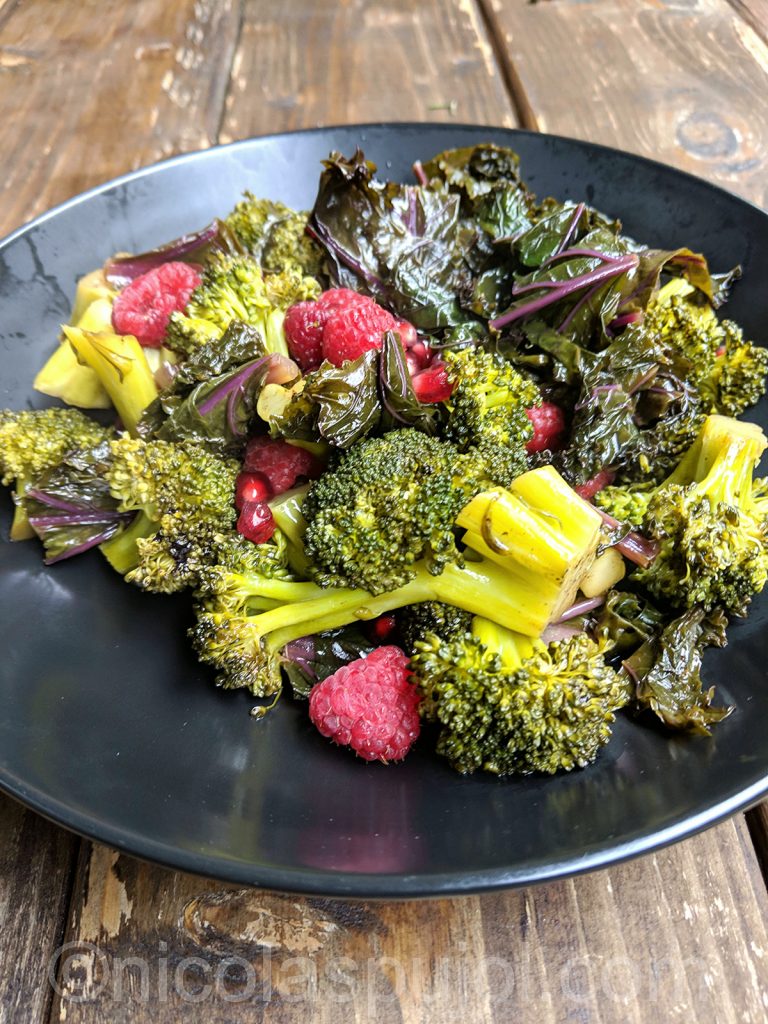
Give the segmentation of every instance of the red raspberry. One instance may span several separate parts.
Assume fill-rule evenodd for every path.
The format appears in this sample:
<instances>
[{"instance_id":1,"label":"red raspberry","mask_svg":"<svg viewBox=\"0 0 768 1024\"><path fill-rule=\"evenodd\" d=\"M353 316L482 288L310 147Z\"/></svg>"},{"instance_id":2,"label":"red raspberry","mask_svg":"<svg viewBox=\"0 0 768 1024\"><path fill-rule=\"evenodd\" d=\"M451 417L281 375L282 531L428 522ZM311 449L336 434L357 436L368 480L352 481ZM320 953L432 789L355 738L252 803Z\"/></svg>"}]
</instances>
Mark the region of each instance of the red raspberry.
<instances>
[{"instance_id":1,"label":"red raspberry","mask_svg":"<svg viewBox=\"0 0 768 1024\"><path fill-rule=\"evenodd\" d=\"M411 381L415 396L422 403L435 403L447 401L452 393L453 385L449 379L446 367L441 363L436 363L413 376Z\"/></svg>"},{"instance_id":2,"label":"red raspberry","mask_svg":"<svg viewBox=\"0 0 768 1024\"><path fill-rule=\"evenodd\" d=\"M323 332L323 357L336 366L340 366L346 361L356 359L368 350L381 349L385 332L394 329L396 322L393 316L381 307L373 304L369 306L353 306L332 311Z\"/></svg>"},{"instance_id":3,"label":"red raspberry","mask_svg":"<svg viewBox=\"0 0 768 1024\"><path fill-rule=\"evenodd\" d=\"M299 479L316 479L321 473L323 468L319 460L306 449L293 445L282 439L273 439L263 436L250 438L246 446L243 462L244 473L259 473L265 477L273 495L279 495L292 488Z\"/></svg>"},{"instance_id":4,"label":"red raspberry","mask_svg":"<svg viewBox=\"0 0 768 1024\"><path fill-rule=\"evenodd\" d=\"M540 406L526 410L528 417L534 427L534 434L531 440L526 444L526 452L531 453L536 453L546 450L557 450L559 446L566 427L565 417L561 408L553 403L544 401Z\"/></svg>"},{"instance_id":5,"label":"red raspberry","mask_svg":"<svg viewBox=\"0 0 768 1024\"><path fill-rule=\"evenodd\" d=\"M589 501L601 490L612 483L615 478L615 473L607 470L600 470L593 478L574 488L577 494L585 500Z\"/></svg>"},{"instance_id":6,"label":"red raspberry","mask_svg":"<svg viewBox=\"0 0 768 1024\"><path fill-rule=\"evenodd\" d=\"M324 325L330 314L329 310L320 306L318 302L306 301L295 304L288 309L284 322L284 330L290 354L304 372L316 369L322 361L322 342Z\"/></svg>"},{"instance_id":7,"label":"red raspberry","mask_svg":"<svg viewBox=\"0 0 768 1024\"><path fill-rule=\"evenodd\" d=\"M193 292L201 282L200 274L194 266L181 262L170 262L159 266L136 278L115 298L112 313L112 324L117 333L134 335L142 346L149 347L162 347L171 313L185 309Z\"/></svg>"},{"instance_id":8,"label":"red raspberry","mask_svg":"<svg viewBox=\"0 0 768 1024\"><path fill-rule=\"evenodd\" d=\"M376 306L375 301L370 297L346 288L335 288L327 290L320 295L317 300L318 307L325 310Z\"/></svg>"},{"instance_id":9,"label":"red raspberry","mask_svg":"<svg viewBox=\"0 0 768 1024\"><path fill-rule=\"evenodd\" d=\"M349 663L314 687L309 698L310 718L321 733L341 745L350 746L364 760L394 761L403 759L420 732L418 708L420 695L409 679L408 659L398 647L390 646L376 649L369 656Z\"/></svg>"},{"instance_id":10,"label":"red raspberry","mask_svg":"<svg viewBox=\"0 0 768 1024\"><path fill-rule=\"evenodd\" d=\"M272 536L276 528L276 524L270 506L261 500L257 502L244 502L237 523L237 530L242 536L256 544L266 543Z\"/></svg>"}]
</instances>

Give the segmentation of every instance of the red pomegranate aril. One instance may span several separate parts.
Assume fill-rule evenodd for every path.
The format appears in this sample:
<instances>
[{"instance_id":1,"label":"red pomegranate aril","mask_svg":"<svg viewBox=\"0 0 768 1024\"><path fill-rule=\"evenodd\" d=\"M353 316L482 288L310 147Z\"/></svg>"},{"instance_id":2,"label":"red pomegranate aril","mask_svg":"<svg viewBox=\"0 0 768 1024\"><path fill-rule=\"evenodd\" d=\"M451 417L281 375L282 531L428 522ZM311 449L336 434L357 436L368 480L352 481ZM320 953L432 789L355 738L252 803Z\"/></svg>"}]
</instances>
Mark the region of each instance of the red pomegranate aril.
<instances>
[{"instance_id":1,"label":"red pomegranate aril","mask_svg":"<svg viewBox=\"0 0 768 1024\"><path fill-rule=\"evenodd\" d=\"M412 377L412 385L416 398L422 403L435 403L447 401L452 394L453 386L448 376L447 370L444 364L433 365Z\"/></svg>"},{"instance_id":2,"label":"red pomegranate aril","mask_svg":"<svg viewBox=\"0 0 768 1024\"><path fill-rule=\"evenodd\" d=\"M418 363L422 369L426 368L430 363L432 359L432 351L423 342L415 341L417 342L408 348L408 355L414 358Z\"/></svg>"},{"instance_id":3,"label":"red pomegranate aril","mask_svg":"<svg viewBox=\"0 0 768 1024\"><path fill-rule=\"evenodd\" d=\"M261 501L247 502L243 505L237 524L237 531L248 540L256 544L266 543L272 536L276 528L276 524L271 510L268 503Z\"/></svg>"},{"instance_id":4,"label":"red pomegranate aril","mask_svg":"<svg viewBox=\"0 0 768 1024\"><path fill-rule=\"evenodd\" d=\"M242 509L245 504L263 502L272 496L272 491L267 477L262 472L241 472L236 479L235 505L238 510Z\"/></svg>"},{"instance_id":5,"label":"red pomegranate aril","mask_svg":"<svg viewBox=\"0 0 768 1024\"><path fill-rule=\"evenodd\" d=\"M411 348L417 343L418 339L416 328L408 321L397 319L393 330L399 334L402 345L407 349Z\"/></svg>"},{"instance_id":6,"label":"red pomegranate aril","mask_svg":"<svg viewBox=\"0 0 768 1024\"><path fill-rule=\"evenodd\" d=\"M369 632L375 640L384 641L388 639L396 629L396 617L392 614L383 614L369 624Z\"/></svg>"}]
</instances>

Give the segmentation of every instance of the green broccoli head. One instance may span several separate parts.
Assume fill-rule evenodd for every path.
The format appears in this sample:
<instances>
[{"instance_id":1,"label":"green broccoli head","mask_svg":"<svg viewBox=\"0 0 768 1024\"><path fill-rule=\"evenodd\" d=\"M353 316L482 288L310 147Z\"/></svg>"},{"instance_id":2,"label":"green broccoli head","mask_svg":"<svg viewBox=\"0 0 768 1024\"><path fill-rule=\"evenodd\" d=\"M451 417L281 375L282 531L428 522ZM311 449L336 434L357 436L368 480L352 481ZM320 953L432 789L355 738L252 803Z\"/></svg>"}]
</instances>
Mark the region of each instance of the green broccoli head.
<instances>
[{"instance_id":1,"label":"green broccoli head","mask_svg":"<svg viewBox=\"0 0 768 1024\"><path fill-rule=\"evenodd\" d=\"M114 434L114 430L104 427L75 408L49 408L44 410L0 411L0 473L3 485L7 486L18 480L28 481L59 464L67 454L73 451L91 449Z\"/></svg>"},{"instance_id":2,"label":"green broccoli head","mask_svg":"<svg viewBox=\"0 0 768 1024\"><path fill-rule=\"evenodd\" d=\"M200 610L189 634L200 661L217 669L216 683L226 689L244 688L257 697L267 696L278 692L282 685L279 654L266 644L255 618L232 616L224 612Z\"/></svg>"},{"instance_id":3,"label":"green broccoli head","mask_svg":"<svg viewBox=\"0 0 768 1024\"><path fill-rule=\"evenodd\" d=\"M457 770L467 773L481 769L500 775L539 772L548 774L585 766L595 760L601 747L608 742L616 711L630 700L627 683L605 663L601 647L584 634L545 645L540 642L515 670L505 667L499 655L471 633L445 643L433 634L418 644L411 666L423 695L423 712L441 725L437 748Z\"/></svg>"},{"instance_id":4,"label":"green broccoli head","mask_svg":"<svg viewBox=\"0 0 768 1024\"><path fill-rule=\"evenodd\" d=\"M593 500L596 505L621 523L625 523L638 528L642 527L647 511L648 505L654 489L654 484L642 481L623 485L612 485L599 490Z\"/></svg>"},{"instance_id":5,"label":"green broccoli head","mask_svg":"<svg viewBox=\"0 0 768 1024\"><path fill-rule=\"evenodd\" d=\"M200 285L193 293L184 313L176 312L170 318L166 340L167 346L183 355L189 355L196 349L223 335L233 320L253 326L261 333L267 351L288 355L283 329L285 310L298 301L315 298L321 289L318 282L294 267L266 276L256 259L249 256L215 254L205 268Z\"/></svg>"},{"instance_id":6,"label":"green broccoli head","mask_svg":"<svg viewBox=\"0 0 768 1024\"><path fill-rule=\"evenodd\" d=\"M669 479L649 494L642 530L659 542L659 553L649 566L638 570L633 578L645 586L652 595L668 600L674 607L711 609L719 605L732 614L743 615L752 595L762 590L768 578L768 529L762 481L755 481L752 475L766 446L766 438L757 426L720 416L708 417L695 443Z\"/></svg>"},{"instance_id":7,"label":"green broccoli head","mask_svg":"<svg viewBox=\"0 0 768 1024\"><path fill-rule=\"evenodd\" d=\"M106 476L111 492L119 501L119 510L140 512L141 519L122 535L118 535L103 548L109 560L131 582L151 591L172 592L197 583L202 569L218 562L222 542L234 529L236 518L234 491L239 465L235 460L224 458L193 442L148 441L121 436L111 443L111 457Z\"/></svg>"},{"instance_id":8,"label":"green broccoli head","mask_svg":"<svg viewBox=\"0 0 768 1024\"><path fill-rule=\"evenodd\" d=\"M498 483L506 485L528 468L525 446L533 435L533 428L525 410L542 403L536 383L520 373L500 356L481 349L471 347L453 352L447 352L445 356L449 378L454 388L447 406L449 413L444 435L464 452L473 446L481 452Z\"/></svg>"},{"instance_id":9,"label":"green broccoli head","mask_svg":"<svg viewBox=\"0 0 768 1024\"><path fill-rule=\"evenodd\" d=\"M663 343L682 354L690 363L690 378L699 393L704 411L736 416L752 405L765 393L768 368L768 350L746 340L740 328L730 320L719 321L711 308L697 303L695 291L681 293L678 287L675 293L662 291L658 299L649 305L641 330L657 336Z\"/></svg>"},{"instance_id":10,"label":"green broccoli head","mask_svg":"<svg viewBox=\"0 0 768 1024\"><path fill-rule=\"evenodd\" d=\"M451 605L440 602L424 602L420 604L406 606L397 612L397 627L402 647L409 655L414 652L416 643L428 634L434 634L445 640L462 635L470 630L473 617L470 613Z\"/></svg>"},{"instance_id":11,"label":"green broccoli head","mask_svg":"<svg viewBox=\"0 0 768 1024\"><path fill-rule=\"evenodd\" d=\"M325 585L361 587L376 595L393 589L412 579L414 562L424 558L436 574L448 563L460 561L454 535L454 521L470 496L483 488L476 482L486 471L477 454L461 455L454 445L411 429L403 429L361 441L340 455L332 468L311 485L303 509L307 524L304 544L318 581Z\"/></svg>"},{"instance_id":12,"label":"green broccoli head","mask_svg":"<svg viewBox=\"0 0 768 1024\"><path fill-rule=\"evenodd\" d=\"M322 250L306 233L308 214L293 211L282 203L266 199L259 199L246 191L244 197L226 219L226 223L238 240L253 257L258 260L266 271L279 272L293 267L304 275L316 277L323 272L324 260Z\"/></svg>"}]
</instances>

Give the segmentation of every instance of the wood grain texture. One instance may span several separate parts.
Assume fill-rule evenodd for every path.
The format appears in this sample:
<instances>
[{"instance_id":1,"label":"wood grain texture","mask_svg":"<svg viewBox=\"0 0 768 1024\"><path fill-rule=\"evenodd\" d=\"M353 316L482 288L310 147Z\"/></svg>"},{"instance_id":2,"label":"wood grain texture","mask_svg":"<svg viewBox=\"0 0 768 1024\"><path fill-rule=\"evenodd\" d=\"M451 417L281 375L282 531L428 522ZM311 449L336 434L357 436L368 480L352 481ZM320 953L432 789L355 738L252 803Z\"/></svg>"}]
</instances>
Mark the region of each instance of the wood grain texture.
<instances>
[{"instance_id":1,"label":"wood grain texture","mask_svg":"<svg viewBox=\"0 0 768 1024\"><path fill-rule=\"evenodd\" d=\"M765 41L768 42L768 0L729 0L738 14L751 24L752 26Z\"/></svg>"},{"instance_id":2,"label":"wood grain texture","mask_svg":"<svg viewBox=\"0 0 768 1024\"><path fill-rule=\"evenodd\" d=\"M77 838L50 824L4 796L0 796L0 962L5 981L0 990L0 1023L11 1024L21 1021L45 1020L53 993L48 981L48 969L61 938L69 894L74 857L80 842Z\"/></svg>"},{"instance_id":3,"label":"wood grain texture","mask_svg":"<svg viewBox=\"0 0 768 1024\"><path fill-rule=\"evenodd\" d=\"M539 130L592 140L658 159L703 177L768 206L768 44L726 0L549 0L531 5L525 0L479 0L496 31L498 50L513 69Z\"/></svg>"},{"instance_id":4,"label":"wood grain texture","mask_svg":"<svg viewBox=\"0 0 768 1024\"><path fill-rule=\"evenodd\" d=\"M750 1024L764 1021L768 995L768 898L742 819L736 819L674 848L607 871L523 891L439 901L362 903L292 897L230 887L154 868L97 846L82 864L75 887L76 909L66 940L83 955L69 979L63 977L51 1019L75 1024L207 1021L211 1024L259 1019L270 1024L332 1024L376 1020L378 1024L508 1020L521 1024L556 1024L568 1020L604 1024L645 1024L655 1018Z\"/></svg>"},{"instance_id":5,"label":"wood grain texture","mask_svg":"<svg viewBox=\"0 0 768 1024\"><path fill-rule=\"evenodd\" d=\"M36 0L0 9L0 120L3 144L0 183L0 231L4 232L31 216L95 183L177 152L208 146L215 141L239 23L239 0L174 0L170 4L149 0L81 0L77 3L63 3L58 0Z\"/></svg>"},{"instance_id":6,"label":"wood grain texture","mask_svg":"<svg viewBox=\"0 0 768 1024\"><path fill-rule=\"evenodd\" d=\"M222 142L268 132L344 122L394 120L485 122L513 126L517 123L483 24L473 0L351 0L316 0L312 3L288 4L281 0L246 0L241 38L237 51L221 134Z\"/></svg>"}]
</instances>

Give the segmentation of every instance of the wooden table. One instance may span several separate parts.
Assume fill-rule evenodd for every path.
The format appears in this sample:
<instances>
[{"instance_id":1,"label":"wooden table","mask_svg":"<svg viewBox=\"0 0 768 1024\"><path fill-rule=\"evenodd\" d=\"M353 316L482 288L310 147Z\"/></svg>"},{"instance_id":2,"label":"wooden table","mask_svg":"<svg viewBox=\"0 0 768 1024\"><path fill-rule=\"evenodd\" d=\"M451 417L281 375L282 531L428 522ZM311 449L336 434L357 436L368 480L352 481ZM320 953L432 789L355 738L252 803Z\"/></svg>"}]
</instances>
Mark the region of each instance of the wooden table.
<instances>
[{"instance_id":1,"label":"wooden table","mask_svg":"<svg viewBox=\"0 0 768 1024\"><path fill-rule=\"evenodd\" d=\"M768 0L233 0L0 0L0 229L6 232L49 206L107 178L174 153L268 132L327 123L402 119L474 122L535 129L587 138L665 160L768 206ZM768 1020L768 906L763 869L768 865L768 811L761 807L656 855L577 879L505 894L413 903L351 904L245 890L151 866L77 838L2 798L0 805L1 1021L298 1021L643 1022L651 1021L755 1022Z\"/></svg>"}]
</instances>

